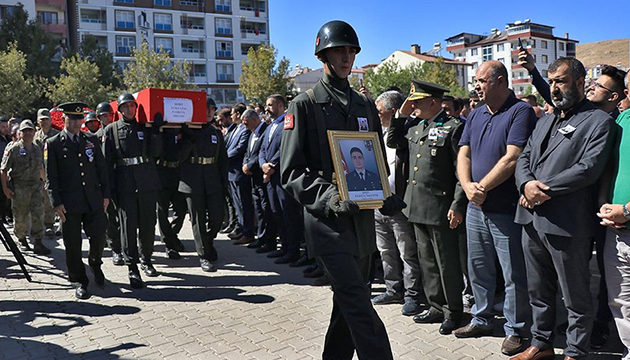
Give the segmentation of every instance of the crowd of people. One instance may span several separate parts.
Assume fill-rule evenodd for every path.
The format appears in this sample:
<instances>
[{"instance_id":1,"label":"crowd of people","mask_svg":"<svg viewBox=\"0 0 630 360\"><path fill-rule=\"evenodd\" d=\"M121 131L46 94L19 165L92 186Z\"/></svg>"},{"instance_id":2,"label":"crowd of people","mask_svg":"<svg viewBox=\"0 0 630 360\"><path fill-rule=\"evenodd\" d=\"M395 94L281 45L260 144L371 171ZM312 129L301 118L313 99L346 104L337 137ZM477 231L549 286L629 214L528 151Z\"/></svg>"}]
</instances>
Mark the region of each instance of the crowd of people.
<instances>
[{"instance_id":1,"label":"crowd of people","mask_svg":"<svg viewBox=\"0 0 630 360\"><path fill-rule=\"evenodd\" d=\"M604 346L612 320L626 349L623 357L630 360L630 300L628 296L630 240L629 100L629 75L614 66L605 66L600 77L588 83L584 67L576 58L559 58L548 67L548 82L541 77L528 50L519 48L519 64L529 71L544 108L534 94L519 100L508 87L508 70L500 61L486 61L477 68L475 88L467 99L448 96L448 88L413 79L409 93L393 87L373 98L365 88L354 92L347 80L360 47L354 28L342 21L330 21L319 30L314 53L324 66L323 79L288 104L282 95L272 94L259 107L240 103L221 109L208 97L206 123L199 126L166 124L159 113L148 125L137 122L138 103L130 93L117 97L118 121L109 103L102 103L84 118L85 103L62 103L64 129L51 129L49 111L41 108L37 114L38 131L30 120L15 121L0 117L0 146L4 147L0 170L4 197L0 198L0 221L11 223L22 250L31 250L26 238L29 228L35 254L50 254L42 238L62 233L69 279L79 300L89 298L88 279L81 256L82 228L90 242L88 263L99 286L106 280L101 268L103 247L108 243L114 265L127 266L130 285L135 289L145 286L139 271L150 277L160 275L151 262L157 224L169 259L179 259L185 248L178 236L188 213L202 271L215 271L219 256L213 242L218 233L226 233L235 245L244 245L292 267L312 264L303 272L321 285L329 284L334 292L332 315L324 346L323 359L351 359L355 351L360 359L393 359L386 330L373 305L402 304L401 312L417 323L440 323L439 333L461 338L491 336L497 314L505 317L502 353L518 360L553 358L553 336L563 327L556 323L559 303L567 313L565 360L585 358L591 349ZM331 130L378 133L389 182L370 189L392 189L378 210L363 207L341 195L327 134ZM602 275L596 305L591 304L589 261L594 252ZM370 298L376 257L382 266L385 292ZM363 167L363 152L355 147L349 152L361 158ZM55 215L60 221L59 230L54 228ZM381 182L374 173L372 183Z\"/></svg>"}]
</instances>

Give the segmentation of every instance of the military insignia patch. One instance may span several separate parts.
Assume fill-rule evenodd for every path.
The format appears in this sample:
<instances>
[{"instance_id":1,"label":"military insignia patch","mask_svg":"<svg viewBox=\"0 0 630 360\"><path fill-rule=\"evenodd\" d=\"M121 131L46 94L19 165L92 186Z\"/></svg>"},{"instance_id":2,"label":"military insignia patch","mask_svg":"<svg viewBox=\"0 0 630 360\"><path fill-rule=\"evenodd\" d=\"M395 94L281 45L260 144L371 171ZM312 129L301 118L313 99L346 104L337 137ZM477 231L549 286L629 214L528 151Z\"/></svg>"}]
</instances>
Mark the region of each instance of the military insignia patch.
<instances>
[{"instance_id":1,"label":"military insignia patch","mask_svg":"<svg viewBox=\"0 0 630 360\"><path fill-rule=\"evenodd\" d=\"M434 148L432 149L431 150L431 156L436 156L437 154L437 150L438 149Z\"/></svg>"},{"instance_id":2,"label":"military insignia patch","mask_svg":"<svg viewBox=\"0 0 630 360\"><path fill-rule=\"evenodd\" d=\"M218 139L216 135L212 134L211 137L211 141L213 144L217 144L218 143Z\"/></svg>"},{"instance_id":3,"label":"military insignia patch","mask_svg":"<svg viewBox=\"0 0 630 360\"><path fill-rule=\"evenodd\" d=\"M412 94L416 92L414 83L412 81L411 85L411 88L410 93Z\"/></svg>"},{"instance_id":4,"label":"military insignia patch","mask_svg":"<svg viewBox=\"0 0 630 360\"><path fill-rule=\"evenodd\" d=\"M320 42L320 38L318 36L316 39L316 46L318 46Z\"/></svg>"},{"instance_id":5,"label":"military insignia patch","mask_svg":"<svg viewBox=\"0 0 630 360\"><path fill-rule=\"evenodd\" d=\"M368 122L367 118L363 117L359 117L357 118L358 124L358 130L361 132L368 132L369 130Z\"/></svg>"},{"instance_id":6,"label":"military insignia patch","mask_svg":"<svg viewBox=\"0 0 630 360\"><path fill-rule=\"evenodd\" d=\"M294 118L293 114L286 114L284 120L284 130L290 130L294 128Z\"/></svg>"}]
</instances>

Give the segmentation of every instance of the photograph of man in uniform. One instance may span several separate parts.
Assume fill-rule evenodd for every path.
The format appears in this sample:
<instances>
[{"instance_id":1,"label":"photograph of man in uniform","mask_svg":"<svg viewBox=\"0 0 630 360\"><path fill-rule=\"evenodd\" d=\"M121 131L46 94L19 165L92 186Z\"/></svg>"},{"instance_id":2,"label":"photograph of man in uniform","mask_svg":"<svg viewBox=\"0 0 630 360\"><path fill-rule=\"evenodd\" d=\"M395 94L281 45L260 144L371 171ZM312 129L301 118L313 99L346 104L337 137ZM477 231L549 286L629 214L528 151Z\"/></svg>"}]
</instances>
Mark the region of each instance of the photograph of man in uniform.
<instances>
[{"instance_id":1,"label":"photograph of man in uniform","mask_svg":"<svg viewBox=\"0 0 630 360\"><path fill-rule=\"evenodd\" d=\"M368 170L365 166L365 158L362 150L358 147L352 147L350 150L350 159L355 169L347 175L348 191L359 191L382 190L382 186L379 177L378 173Z\"/></svg>"}]
</instances>

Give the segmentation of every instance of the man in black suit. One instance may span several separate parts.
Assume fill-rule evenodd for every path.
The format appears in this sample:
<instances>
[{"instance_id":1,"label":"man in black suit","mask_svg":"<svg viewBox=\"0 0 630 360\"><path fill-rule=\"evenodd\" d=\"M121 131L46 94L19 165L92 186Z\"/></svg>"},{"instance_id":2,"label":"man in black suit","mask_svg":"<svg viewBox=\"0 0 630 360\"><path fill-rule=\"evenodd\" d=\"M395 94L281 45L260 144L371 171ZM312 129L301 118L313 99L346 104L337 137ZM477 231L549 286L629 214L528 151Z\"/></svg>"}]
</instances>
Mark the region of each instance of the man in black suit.
<instances>
[{"instance_id":1,"label":"man in black suit","mask_svg":"<svg viewBox=\"0 0 630 360\"><path fill-rule=\"evenodd\" d=\"M532 345L522 353L512 358L519 360L535 359L553 356L553 334L556 316L555 303L559 284L563 300L568 311L567 346L564 351L565 359L583 358L588 355L589 337L593 321L593 312L589 287L590 276L588 267L591 250L591 241L597 228L597 194L596 183L603 171L612 149L614 137L614 120L602 110L597 109L584 95L584 80L586 73L583 64L573 58L560 58L550 65L548 70L551 95L556 111L539 120L524 150L519 157L515 171L516 183L521 195L515 221L523 226L523 245L528 275L528 286L533 318L532 333Z\"/></svg>"},{"instance_id":2,"label":"man in black suit","mask_svg":"<svg viewBox=\"0 0 630 360\"><path fill-rule=\"evenodd\" d=\"M259 155L263 134L269 125L261 121L257 112L253 110L246 110L242 116L242 120L247 129L251 131L251 135L243 161L242 172L249 177L252 184L252 195L254 206L254 211L257 222L257 240L248 245L249 248L258 248L265 244L270 239L275 242L276 232L266 190L266 186L263 181L263 173L259 163ZM241 244L243 240L237 240L234 244Z\"/></svg>"},{"instance_id":3,"label":"man in black suit","mask_svg":"<svg viewBox=\"0 0 630 360\"><path fill-rule=\"evenodd\" d=\"M365 159L362 150L357 147L353 147L350 151L351 160L355 169L347 175L348 190L351 191L376 190L382 190L382 186L378 174L370 171L365 168Z\"/></svg>"},{"instance_id":4,"label":"man in black suit","mask_svg":"<svg viewBox=\"0 0 630 360\"><path fill-rule=\"evenodd\" d=\"M106 162L99 147L100 141L96 136L80 131L83 118L83 109L87 105L80 103L68 103L58 106L64 110L64 130L46 141L45 156L47 179L47 187L52 204L62 223L63 240L66 252L66 262L70 282L76 285L75 296L79 299L89 299L87 288L89 282L82 259L81 247L82 243L81 225L90 241L88 261L98 285L104 285L104 275L100 267L102 263L101 256L105 241L106 220L105 211L109 203L110 192Z\"/></svg>"}]
</instances>

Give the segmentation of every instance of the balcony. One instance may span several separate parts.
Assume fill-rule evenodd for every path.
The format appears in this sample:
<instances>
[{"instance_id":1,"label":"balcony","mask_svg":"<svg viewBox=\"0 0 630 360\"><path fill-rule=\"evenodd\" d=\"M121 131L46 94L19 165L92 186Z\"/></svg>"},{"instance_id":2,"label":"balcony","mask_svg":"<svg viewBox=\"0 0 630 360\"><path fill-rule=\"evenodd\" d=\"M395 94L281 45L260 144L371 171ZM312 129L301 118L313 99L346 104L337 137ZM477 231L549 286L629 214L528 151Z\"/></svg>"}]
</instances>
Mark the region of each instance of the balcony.
<instances>
[{"instance_id":1,"label":"balcony","mask_svg":"<svg viewBox=\"0 0 630 360\"><path fill-rule=\"evenodd\" d=\"M59 7L61 10L65 10L66 8L66 0L37 0L37 5L50 5Z\"/></svg>"},{"instance_id":2,"label":"balcony","mask_svg":"<svg viewBox=\"0 0 630 360\"><path fill-rule=\"evenodd\" d=\"M67 35L67 26L64 24L40 24L41 28L46 32L50 34L60 35L64 37L68 36Z\"/></svg>"},{"instance_id":3,"label":"balcony","mask_svg":"<svg viewBox=\"0 0 630 360\"><path fill-rule=\"evenodd\" d=\"M243 39L249 39L262 41L268 38L267 33L267 28L265 23L249 22L242 22L240 30L241 30L241 35Z\"/></svg>"},{"instance_id":4,"label":"balcony","mask_svg":"<svg viewBox=\"0 0 630 360\"><path fill-rule=\"evenodd\" d=\"M239 9L243 14L247 16L260 17L267 17L266 8L266 1L250 0L239 0Z\"/></svg>"}]
</instances>

